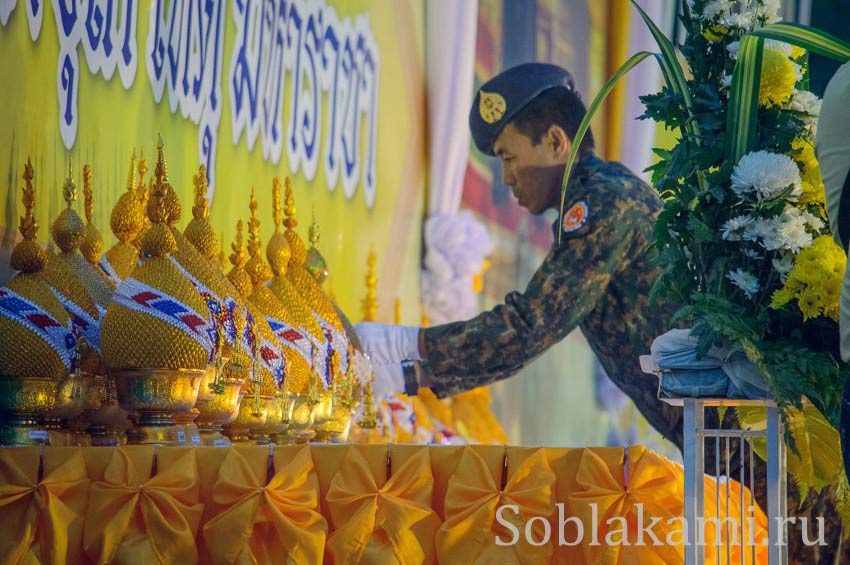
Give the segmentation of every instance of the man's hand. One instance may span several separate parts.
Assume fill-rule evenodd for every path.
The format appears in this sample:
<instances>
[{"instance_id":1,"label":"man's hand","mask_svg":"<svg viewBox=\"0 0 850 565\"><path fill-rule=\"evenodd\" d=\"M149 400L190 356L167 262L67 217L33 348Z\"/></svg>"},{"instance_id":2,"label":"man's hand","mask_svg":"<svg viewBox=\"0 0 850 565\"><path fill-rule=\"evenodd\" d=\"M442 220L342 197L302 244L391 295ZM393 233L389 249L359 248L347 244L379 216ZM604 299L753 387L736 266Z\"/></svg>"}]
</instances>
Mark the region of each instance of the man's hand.
<instances>
[{"instance_id":1,"label":"man's hand","mask_svg":"<svg viewBox=\"0 0 850 565\"><path fill-rule=\"evenodd\" d=\"M405 386L402 367L400 363L391 363L384 365L377 365L373 366L374 381L372 381L373 397L376 403L386 399L397 393L405 393Z\"/></svg>"},{"instance_id":2,"label":"man's hand","mask_svg":"<svg viewBox=\"0 0 850 565\"><path fill-rule=\"evenodd\" d=\"M374 366L388 365L392 364L397 365L404 360L416 361L421 360L419 349L419 327L380 324L369 322L362 322L355 325L356 332L366 353Z\"/></svg>"}]
</instances>

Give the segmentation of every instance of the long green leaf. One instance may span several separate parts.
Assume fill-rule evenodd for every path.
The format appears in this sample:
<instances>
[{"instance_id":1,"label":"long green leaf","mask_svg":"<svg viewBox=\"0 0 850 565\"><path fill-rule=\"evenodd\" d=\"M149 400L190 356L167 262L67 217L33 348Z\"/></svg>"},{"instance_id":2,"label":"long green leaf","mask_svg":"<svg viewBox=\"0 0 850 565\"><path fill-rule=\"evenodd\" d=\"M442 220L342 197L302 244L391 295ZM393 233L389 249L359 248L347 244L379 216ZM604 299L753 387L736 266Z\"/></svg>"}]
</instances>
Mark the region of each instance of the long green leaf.
<instances>
[{"instance_id":1,"label":"long green leaf","mask_svg":"<svg viewBox=\"0 0 850 565\"><path fill-rule=\"evenodd\" d=\"M681 95L688 111L693 116L693 102L684 72L677 57L675 49L672 43L642 9L635 0L631 0L633 7L637 10L649 29L659 47L660 53L659 61L665 80L670 88L677 94ZM699 128L692 116L688 121L686 126L691 133L699 136Z\"/></svg>"},{"instance_id":2,"label":"long green leaf","mask_svg":"<svg viewBox=\"0 0 850 565\"><path fill-rule=\"evenodd\" d=\"M701 134L699 126L694 116L693 102L684 72L680 64L673 44L638 4L635 0L631 0L632 5L638 12L649 29L659 47L660 53L657 57L666 83L673 92L681 96L684 102L688 115L684 128L686 132L699 139ZM707 185L703 172L697 171L697 180L701 189L706 191Z\"/></svg>"},{"instance_id":3,"label":"long green leaf","mask_svg":"<svg viewBox=\"0 0 850 565\"><path fill-rule=\"evenodd\" d=\"M777 40L801 47L807 50L845 63L850 57L850 44L832 35L812 27L790 23L779 23L769 25L750 33L759 37Z\"/></svg>"},{"instance_id":4,"label":"long green leaf","mask_svg":"<svg viewBox=\"0 0 850 565\"><path fill-rule=\"evenodd\" d=\"M559 225L562 224L567 186L580 145L590 125L592 119L619 80L638 64L651 55L652 53L644 51L631 56L611 77L590 104L584 117L579 125L575 134L567 161L562 181L559 217ZM558 241L560 245L562 231L559 230Z\"/></svg>"},{"instance_id":5,"label":"long green leaf","mask_svg":"<svg viewBox=\"0 0 850 565\"><path fill-rule=\"evenodd\" d=\"M727 153L731 163L737 163L740 158L751 150L755 143L758 107L759 86L764 38L748 35L741 38L729 96L727 119Z\"/></svg>"}]
</instances>

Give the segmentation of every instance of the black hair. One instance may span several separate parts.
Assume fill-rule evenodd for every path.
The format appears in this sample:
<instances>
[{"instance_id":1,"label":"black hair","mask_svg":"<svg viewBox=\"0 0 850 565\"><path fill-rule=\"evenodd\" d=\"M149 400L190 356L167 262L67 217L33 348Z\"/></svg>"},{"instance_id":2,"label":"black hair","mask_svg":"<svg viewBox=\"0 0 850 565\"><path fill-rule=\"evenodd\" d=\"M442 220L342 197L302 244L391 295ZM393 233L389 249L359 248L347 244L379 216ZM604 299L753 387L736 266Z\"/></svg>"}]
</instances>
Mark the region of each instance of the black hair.
<instances>
[{"instance_id":1,"label":"black hair","mask_svg":"<svg viewBox=\"0 0 850 565\"><path fill-rule=\"evenodd\" d=\"M569 137L573 141L579 126L586 113L586 109L577 92L562 86L557 86L544 91L518 112L511 122L523 134L529 137L535 145L539 143L552 125L559 125ZM579 150L579 155L584 155L593 152L595 146L592 132L589 128L583 137Z\"/></svg>"}]
</instances>

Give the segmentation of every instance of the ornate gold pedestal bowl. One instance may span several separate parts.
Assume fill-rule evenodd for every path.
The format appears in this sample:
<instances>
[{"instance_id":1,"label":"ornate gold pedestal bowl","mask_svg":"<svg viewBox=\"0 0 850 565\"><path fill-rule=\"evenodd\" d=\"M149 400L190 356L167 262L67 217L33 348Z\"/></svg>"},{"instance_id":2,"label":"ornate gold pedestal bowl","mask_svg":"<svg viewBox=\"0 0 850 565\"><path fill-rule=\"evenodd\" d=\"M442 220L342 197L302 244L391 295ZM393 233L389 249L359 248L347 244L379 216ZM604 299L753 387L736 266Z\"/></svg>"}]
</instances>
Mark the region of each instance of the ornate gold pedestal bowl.
<instances>
[{"instance_id":1,"label":"ornate gold pedestal bowl","mask_svg":"<svg viewBox=\"0 0 850 565\"><path fill-rule=\"evenodd\" d=\"M274 413L273 407L275 399L275 396L270 396L260 395L262 410L265 415L265 420L262 426L252 427L250 430L249 437L252 442L261 445L268 445L271 441L269 428L276 429L280 426L281 421L281 417L280 413ZM248 396L243 400L243 404L248 404L248 407L254 410L254 400L252 396Z\"/></svg>"},{"instance_id":2,"label":"ornate gold pedestal bowl","mask_svg":"<svg viewBox=\"0 0 850 565\"><path fill-rule=\"evenodd\" d=\"M289 426L289 408L291 404L289 401L289 394L279 391L274 396L269 403L269 414L266 420L266 424L261 431L264 439L267 439L266 443L272 442L279 445L287 443L288 441L284 434Z\"/></svg>"},{"instance_id":3,"label":"ornate gold pedestal bowl","mask_svg":"<svg viewBox=\"0 0 850 565\"><path fill-rule=\"evenodd\" d=\"M250 436L251 433L264 427L267 420L270 397L261 398L260 407L259 411L256 410L254 398L251 394L240 394L239 408L235 419L224 427L224 433L230 440L233 444L253 444L254 442Z\"/></svg>"},{"instance_id":4,"label":"ornate gold pedestal bowl","mask_svg":"<svg viewBox=\"0 0 850 565\"><path fill-rule=\"evenodd\" d=\"M318 404L315 398L308 394L299 394L294 396L291 400L290 418L289 425L285 433L287 439L286 443L296 443L300 444L308 442L315 437L314 422Z\"/></svg>"},{"instance_id":5,"label":"ornate gold pedestal bowl","mask_svg":"<svg viewBox=\"0 0 850 565\"><path fill-rule=\"evenodd\" d=\"M70 427L70 421L81 415L86 407L88 391L94 384L94 376L85 374L77 378L72 374L58 384L56 398L52 409L45 415L44 426L48 433L50 446L73 446L84 441L79 436L81 432Z\"/></svg>"},{"instance_id":6,"label":"ornate gold pedestal bowl","mask_svg":"<svg viewBox=\"0 0 850 565\"><path fill-rule=\"evenodd\" d=\"M188 411L195 405L200 385L205 373L204 369L164 369L144 368L140 369L117 369L109 372L115 380L118 402L122 409L139 414L136 427L128 432L128 444L160 444L173 445L178 443L172 418L175 413Z\"/></svg>"},{"instance_id":7,"label":"ornate gold pedestal bowl","mask_svg":"<svg viewBox=\"0 0 850 565\"><path fill-rule=\"evenodd\" d=\"M0 410L3 414L3 422L0 426L0 445L9 446L19 446L47 444L49 436L43 425L44 416L54 407L59 382L54 379L35 377L14 377L0 376Z\"/></svg>"},{"instance_id":8,"label":"ornate gold pedestal bowl","mask_svg":"<svg viewBox=\"0 0 850 565\"><path fill-rule=\"evenodd\" d=\"M344 396L335 390L329 389L322 393L319 403L316 408L316 414L314 427L316 431L315 442L343 443L347 442L352 423L352 419L356 409L353 399L349 396Z\"/></svg>"},{"instance_id":9,"label":"ornate gold pedestal bowl","mask_svg":"<svg viewBox=\"0 0 850 565\"><path fill-rule=\"evenodd\" d=\"M197 422L202 445L209 446L230 446L230 441L222 434L223 426L233 421L238 415L240 391L244 381L239 379L224 378L221 382L224 389L221 394L211 393L206 395L206 399L202 401L199 391L199 399L196 406L200 413ZM205 382L201 386L202 391L209 384Z\"/></svg>"}]
</instances>

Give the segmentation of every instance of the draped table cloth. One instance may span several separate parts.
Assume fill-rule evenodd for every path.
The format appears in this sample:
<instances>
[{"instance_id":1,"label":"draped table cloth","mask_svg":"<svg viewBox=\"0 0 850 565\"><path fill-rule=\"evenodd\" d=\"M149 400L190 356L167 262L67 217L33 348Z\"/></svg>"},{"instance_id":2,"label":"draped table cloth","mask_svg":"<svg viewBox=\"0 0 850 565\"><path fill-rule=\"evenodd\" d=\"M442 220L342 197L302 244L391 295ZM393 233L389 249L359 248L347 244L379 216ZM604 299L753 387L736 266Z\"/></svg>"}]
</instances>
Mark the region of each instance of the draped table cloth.
<instances>
[{"instance_id":1,"label":"draped table cloth","mask_svg":"<svg viewBox=\"0 0 850 565\"><path fill-rule=\"evenodd\" d=\"M672 528L668 519L683 516L683 477L681 467L645 448L548 448L485 446L346 445L242 446L219 448L131 446L117 447L32 447L0 449L0 554L3 563L486 563L681 563L682 544L635 544L639 521L661 518L653 533L664 542ZM739 514L740 486L726 508L722 503L719 517ZM756 536L764 530L764 516L756 511ZM732 549L734 563L741 560L737 547ZM714 488L714 479L706 479L706 489ZM706 515L716 515L716 508L706 508ZM713 546L705 554L714 560Z\"/></svg>"}]
</instances>

